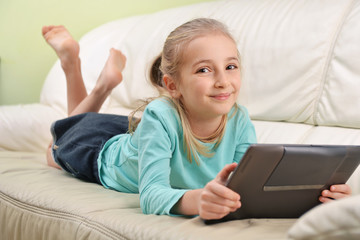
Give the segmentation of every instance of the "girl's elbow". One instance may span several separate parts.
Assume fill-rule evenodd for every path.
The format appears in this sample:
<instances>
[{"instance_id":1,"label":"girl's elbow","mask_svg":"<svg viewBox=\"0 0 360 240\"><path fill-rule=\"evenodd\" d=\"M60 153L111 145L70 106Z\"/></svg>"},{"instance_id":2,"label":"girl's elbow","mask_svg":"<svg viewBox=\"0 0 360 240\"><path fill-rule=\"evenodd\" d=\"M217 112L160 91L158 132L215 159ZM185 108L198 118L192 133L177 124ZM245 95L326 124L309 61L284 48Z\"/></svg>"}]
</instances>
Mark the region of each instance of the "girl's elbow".
<instances>
[{"instance_id":1,"label":"girl's elbow","mask_svg":"<svg viewBox=\"0 0 360 240\"><path fill-rule=\"evenodd\" d=\"M145 198L141 196L141 193L140 195L140 207L142 211L143 214L151 214L151 212L150 212L148 207L147 206L146 199L143 199Z\"/></svg>"}]
</instances>

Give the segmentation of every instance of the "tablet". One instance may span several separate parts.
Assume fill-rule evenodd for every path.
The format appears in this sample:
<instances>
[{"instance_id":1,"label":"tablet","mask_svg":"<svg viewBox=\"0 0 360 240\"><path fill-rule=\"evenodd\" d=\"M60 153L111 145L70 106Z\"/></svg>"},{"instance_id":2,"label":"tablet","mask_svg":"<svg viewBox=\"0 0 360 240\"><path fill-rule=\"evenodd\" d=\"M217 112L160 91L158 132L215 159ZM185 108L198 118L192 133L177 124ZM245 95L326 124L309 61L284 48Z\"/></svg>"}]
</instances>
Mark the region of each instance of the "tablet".
<instances>
[{"instance_id":1,"label":"tablet","mask_svg":"<svg viewBox=\"0 0 360 240\"><path fill-rule=\"evenodd\" d=\"M250 146L242 159L228 180L227 186L240 194L242 206L235 212L231 213L222 219L214 221L205 221L208 223L237 219L256 218L298 218L307 211L320 203L318 199L323 189L328 189L330 185L347 183L346 182L358 166L360 162L360 146L334 145L308 145L258 144Z\"/></svg>"}]
</instances>

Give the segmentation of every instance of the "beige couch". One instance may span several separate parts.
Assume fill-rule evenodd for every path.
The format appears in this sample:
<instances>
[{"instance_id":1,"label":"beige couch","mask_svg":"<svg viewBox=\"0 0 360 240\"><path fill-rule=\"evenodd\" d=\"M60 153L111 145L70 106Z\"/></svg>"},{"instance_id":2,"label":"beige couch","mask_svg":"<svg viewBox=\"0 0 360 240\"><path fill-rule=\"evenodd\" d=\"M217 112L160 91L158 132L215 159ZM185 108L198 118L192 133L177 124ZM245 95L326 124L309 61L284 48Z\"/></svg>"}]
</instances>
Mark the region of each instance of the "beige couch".
<instances>
[{"instance_id":1,"label":"beige couch","mask_svg":"<svg viewBox=\"0 0 360 240\"><path fill-rule=\"evenodd\" d=\"M82 67L87 89L91 90L108 55L108 49L114 47L122 50L127 56L128 61L124 74L124 82L116 88L104 105L102 112L127 114L136 106L137 100L156 95L156 90L149 84L147 73L151 60L160 52L164 39L172 29L184 22L196 17L210 17L218 19L228 25L237 41L243 64L243 81L239 102L247 107L255 125L259 143L360 144L360 0L228 0L204 3L168 10L149 15L131 17L108 23L88 33L81 40ZM317 207L298 219L251 219L235 221L206 226L199 217L192 218L146 215L140 211L138 195L121 193L105 189L101 186L80 181L61 171L48 167L45 158L45 150L50 139L49 127L53 121L66 116L65 78L57 61L44 82L40 103L0 107L0 192L0 239L199 239L360 239L360 168L355 172L349 181L354 193L353 197Z\"/></svg>"}]
</instances>

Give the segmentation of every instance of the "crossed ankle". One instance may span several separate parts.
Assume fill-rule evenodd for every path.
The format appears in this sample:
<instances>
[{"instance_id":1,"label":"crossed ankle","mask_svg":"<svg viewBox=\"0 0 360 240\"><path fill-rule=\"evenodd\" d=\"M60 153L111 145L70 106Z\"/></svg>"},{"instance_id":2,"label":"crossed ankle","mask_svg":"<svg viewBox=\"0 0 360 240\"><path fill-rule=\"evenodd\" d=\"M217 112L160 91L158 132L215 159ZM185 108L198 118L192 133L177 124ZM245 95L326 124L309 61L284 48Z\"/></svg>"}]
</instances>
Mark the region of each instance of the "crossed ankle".
<instances>
[{"instance_id":1,"label":"crossed ankle","mask_svg":"<svg viewBox=\"0 0 360 240\"><path fill-rule=\"evenodd\" d=\"M94 88L91 93L99 97L100 98L105 98L109 96L111 94L112 90L112 89L107 88L106 86L97 84Z\"/></svg>"},{"instance_id":2,"label":"crossed ankle","mask_svg":"<svg viewBox=\"0 0 360 240\"><path fill-rule=\"evenodd\" d=\"M79 57L73 59L69 58L64 58L60 59L61 65L62 68L66 75L73 73L74 71L79 72L81 72L81 62Z\"/></svg>"}]
</instances>

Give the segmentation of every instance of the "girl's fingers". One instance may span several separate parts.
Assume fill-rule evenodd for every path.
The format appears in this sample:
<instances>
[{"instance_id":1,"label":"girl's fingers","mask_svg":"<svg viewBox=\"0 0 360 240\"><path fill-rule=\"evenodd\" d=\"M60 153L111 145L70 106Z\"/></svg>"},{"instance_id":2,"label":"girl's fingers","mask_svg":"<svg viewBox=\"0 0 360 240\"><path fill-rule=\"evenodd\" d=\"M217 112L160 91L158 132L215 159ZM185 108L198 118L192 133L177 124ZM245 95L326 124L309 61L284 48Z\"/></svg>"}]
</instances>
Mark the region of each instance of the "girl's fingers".
<instances>
[{"instance_id":1,"label":"girl's fingers","mask_svg":"<svg viewBox=\"0 0 360 240\"><path fill-rule=\"evenodd\" d=\"M203 206L207 206L211 204L214 205L224 206L224 207L232 209L236 209L240 207L240 202L239 198L233 199L228 199L220 197L217 195L213 193L209 192L204 192L201 197Z\"/></svg>"},{"instance_id":2,"label":"girl's fingers","mask_svg":"<svg viewBox=\"0 0 360 240\"><path fill-rule=\"evenodd\" d=\"M349 195L344 193L338 192L333 192L328 190L324 190L322 193L322 196L325 197L334 199L338 199L346 197L350 196Z\"/></svg>"},{"instance_id":3,"label":"girl's fingers","mask_svg":"<svg viewBox=\"0 0 360 240\"><path fill-rule=\"evenodd\" d=\"M204 219L219 219L227 215L228 213L236 211L241 206L240 199L240 195L228 188L224 185L230 174L232 173L238 164L234 163L225 166L218 174L214 180L209 182L205 187L201 194L200 209L200 217Z\"/></svg>"},{"instance_id":4,"label":"girl's fingers","mask_svg":"<svg viewBox=\"0 0 360 240\"><path fill-rule=\"evenodd\" d=\"M234 192L218 182L213 180L207 184L201 194L200 199L200 214L204 219L204 214L212 213L216 215L216 218L220 218L226 215L231 212L236 211L241 206L240 199L240 195Z\"/></svg>"},{"instance_id":5,"label":"girl's fingers","mask_svg":"<svg viewBox=\"0 0 360 240\"><path fill-rule=\"evenodd\" d=\"M330 191L333 192L337 192L342 193L347 195L351 195L352 191L350 186L346 184L340 184L336 185L333 185L330 187Z\"/></svg>"},{"instance_id":6,"label":"girl's fingers","mask_svg":"<svg viewBox=\"0 0 360 240\"><path fill-rule=\"evenodd\" d=\"M240 199L240 195L223 185L215 181L211 181L206 186L208 191L204 191L203 194L208 194L208 196L203 196L206 197L209 199L211 197L215 197L215 195L221 200L227 199L233 201L239 201ZM210 194L214 194L214 196L213 196Z\"/></svg>"},{"instance_id":7,"label":"girl's fingers","mask_svg":"<svg viewBox=\"0 0 360 240\"><path fill-rule=\"evenodd\" d=\"M351 190L350 186L346 184L340 184L336 185L332 185L330 188L330 190L326 190L322 191L321 195L319 198L320 201L325 203L331 201L335 199L339 199L343 198L348 197L350 196L352 191Z\"/></svg>"},{"instance_id":8,"label":"girl's fingers","mask_svg":"<svg viewBox=\"0 0 360 240\"><path fill-rule=\"evenodd\" d=\"M221 219L222 218L225 216L227 215L225 215L216 213L208 212L202 212L204 213L200 213L200 216L202 219L209 220Z\"/></svg>"},{"instance_id":9,"label":"girl's fingers","mask_svg":"<svg viewBox=\"0 0 360 240\"><path fill-rule=\"evenodd\" d=\"M228 204L234 206L228 206L224 204L220 204L212 202L207 202L205 201L203 202L201 208L207 212L209 212L221 214L227 214L230 212L236 211L239 207L240 209L241 204L242 203L238 202L235 204Z\"/></svg>"},{"instance_id":10,"label":"girl's fingers","mask_svg":"<svg viewBox=\"0 0 360 240\"><path fill-rule=\"evenodd\" d=\"M209 201L203 201L201 202L200 211L199 213L201 218L206 219L219 219L225 216L231 212L233 212L237 210L241 205L240 201L239 201L235 203L231 203L227 200L223 200L221 203L221 201L217 203Z\"/></svg>"},{"instance_id":11,"label":"girl's fingers","mask_svg":"<svg viewBox=\"0 0 360 240\"><path fill-rule=\"evenodd\" d=\"M331 202L334 200L326 197L320 196L319 199L319 201L323 203Z\"/></svg>"},{"instance_id":12,"label":"girl's fingers","mask_svg":"<svg viewBox=\"0 0 360 240\"><path fill-rule=\"evenodd\" d=\"M227 180L229 176L235 169L237 165L237 163L231 163L233 164L229 164L224 167L218 174L216 178L220 183L225 184L225 183Z\"/></svg>"}]
</instances>

